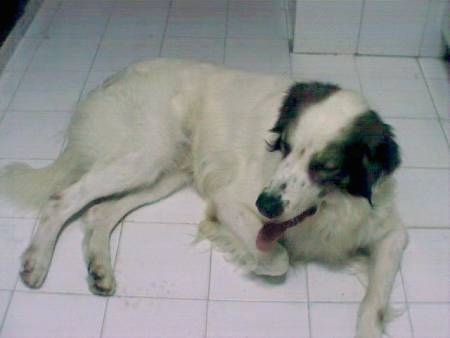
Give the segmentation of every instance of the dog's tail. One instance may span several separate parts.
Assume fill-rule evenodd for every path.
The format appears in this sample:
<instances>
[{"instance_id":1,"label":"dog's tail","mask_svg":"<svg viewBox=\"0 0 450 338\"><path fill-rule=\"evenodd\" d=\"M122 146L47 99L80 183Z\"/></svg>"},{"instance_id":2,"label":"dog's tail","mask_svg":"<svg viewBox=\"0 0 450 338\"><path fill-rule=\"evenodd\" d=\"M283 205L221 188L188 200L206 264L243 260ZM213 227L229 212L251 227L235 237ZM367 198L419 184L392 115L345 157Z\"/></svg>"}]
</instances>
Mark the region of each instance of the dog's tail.
<instances>
[{"instance_id":1,"label":"dog's tail","mask_svg":"<svg viewBox=\"0 0 450 338\"><path fill-rule=\"evenodd\" d=\"M77 166L77 158L71 153L66 150L58 159L47 167L36 169L24 163L13 163L0 169L0 196L5 197L15 203L27 208L31 208L35 209L41 207L49 198L53 194L63 189L80 178L84 171Z\"/></svg>"}]
</instances>

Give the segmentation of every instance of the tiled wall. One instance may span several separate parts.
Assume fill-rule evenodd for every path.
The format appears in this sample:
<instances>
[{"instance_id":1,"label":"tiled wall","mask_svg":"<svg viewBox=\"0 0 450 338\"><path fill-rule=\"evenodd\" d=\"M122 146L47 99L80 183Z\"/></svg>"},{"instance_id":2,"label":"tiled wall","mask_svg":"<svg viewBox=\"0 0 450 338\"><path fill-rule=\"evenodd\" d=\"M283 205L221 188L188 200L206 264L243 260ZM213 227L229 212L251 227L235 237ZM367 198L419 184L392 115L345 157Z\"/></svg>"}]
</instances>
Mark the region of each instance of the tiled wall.
<instances>
[{"instance_id":1,"label":"tiled wall","mask_svg":"<svg viewBox=\"0 0 450 338\"><path fill-rule=\"evenodd\" d=\"M448 16L447 0L304 0L297 0L296 19L294 39L294 52L301 53L325 53L387 55L412 56L440 56L444 50L441 35L441 27L445 12Z\"/></svg>"}]
</instances>

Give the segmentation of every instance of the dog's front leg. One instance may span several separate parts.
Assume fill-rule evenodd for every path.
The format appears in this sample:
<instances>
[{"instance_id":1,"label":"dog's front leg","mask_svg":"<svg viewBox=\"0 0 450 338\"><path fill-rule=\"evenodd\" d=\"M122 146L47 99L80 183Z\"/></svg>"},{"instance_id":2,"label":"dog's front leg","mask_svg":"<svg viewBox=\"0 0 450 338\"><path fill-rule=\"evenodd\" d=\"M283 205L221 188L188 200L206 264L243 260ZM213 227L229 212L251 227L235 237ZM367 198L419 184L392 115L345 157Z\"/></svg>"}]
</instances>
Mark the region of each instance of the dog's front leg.
<instances>
[{"instance_id":1,"label":"dog's front leg","mask_svg":"<svg viewBox=\"0 0 450 338\"><path fill-rule=\"evenodd\" d=\"M227 241L228 253L233 261L244 266L248 270L260 275L280 276L286 273L289 267L289 259L286 250L281 245L277 244L274 249L268 252L259 251L256 246L256 240L258 233L262 226L261 222L257 216L246 205L239 202L230 194L223 192L216 195L214 202L215 216L217 219L217 234L214 240L219 241L223 240ZM218 243L219 248L221 243Z\"/></svg>"},{"instance_id":2,"label":"dog's front leg","mask_svg":"<svg viewBox=\"0 0 450 338\"><path fill-rule=\"evenodd\" d=\"M371 253L369 271L369 281L367 291L358 311L357 338L381 338L383 332L389 300L396 275L399 270L403 252L406 247L408 240L408 236L405 228L397 228L389 233L371 247Z\"/></svg>"}]
</instances>

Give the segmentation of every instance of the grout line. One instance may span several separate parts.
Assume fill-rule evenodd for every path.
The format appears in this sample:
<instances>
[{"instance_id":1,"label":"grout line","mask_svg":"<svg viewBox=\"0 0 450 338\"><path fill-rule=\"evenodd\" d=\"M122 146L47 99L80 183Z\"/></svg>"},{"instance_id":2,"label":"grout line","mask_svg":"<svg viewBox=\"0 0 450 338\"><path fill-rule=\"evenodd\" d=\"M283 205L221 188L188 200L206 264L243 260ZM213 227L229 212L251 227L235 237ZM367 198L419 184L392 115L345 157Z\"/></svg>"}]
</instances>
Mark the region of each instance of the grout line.
<instances>
[{"instance_id":1,"label":"grout line","mask_svg":"<svg viewBox=\"0 0 450 338\"><path fill-rule=\"evenodd\" d=\"M115 295L106 297L94 295L89 293L58 291L43 291L27 290L1 290L4 291L8 291L16 293L46 295L57 295L61 296L63 295L74 296L91 297L101 299L132 299L155 300L186 301L190 301L207 302L208 300L201 298L191 298L171 297L153 296L131 295ZM273 303L290 304L302 304L307 305L308 301L297 301L275 300L252 300L244 299L246 300L236 299L216 299L209 302L218 303L262 303L269 304ZM360 305L360 301L331 301L312 301L311 304L334 305L344 304L345 305ZM450 301L430 301L425 300L421 301L408 301L409 304L430 305L443 305L450 304ZM406 300L404 301L392 301L391 304L406 304Z\"/></svg>"},{"instance_id":2,"label":"grout line","mask_svg":"<svg viewBox=\"0 0 450 338\"><path fill-rule=\"evenodd\" d=\"M230 1L227 1L226 7L225 20L225 32L223 44L223 51L222 60L222 64L225 65L226 57L227 46L228 34L229 25L230 11Z\"/></svg>"},{"instance_id":3,"label":"grout line","mask_svg":"<svg viewBox=\"0 0 450 338\"><path fill-rule=\"evenodd\" d=\"M310 338L314 337L312 335L312 326L311 307L310 291L309 280L309 264L306 264L305 267L306 288L307 296L307 310L308 320L309 336Z\"/></svg>"},{"instance_id":4,"label":"grout line","mask_svg":"<svg viewBox=\"0 0 450 338\"><path fill-rule=\"evenodd\" d=\"M364 92L363 86L363 82L361 73L360 72L360 68L358 65L358 55L354 55L353 57L354 63L353 61L354 68L356 72L357 78L358 80L359 90L362 95L366 96Z\"/></svg>"},{"instance_id":5,"label":"grout line","mask_svg":"<svg viewBox=\"0 0 450 338\"><path fill-rule=\"evenodd\" d=\"M402 267L401 266L399 273L401 277L403 291L403 295L405 300L406 308L410 330L411 332L412 338L414 338L414 332L412 323L412 319L410 311L410 304L407 296L405 284L405 278Z\"/></svg>"},{"instance_id":6,"label":"grout line","mask_svg":"<svg viewBox=\"0 0 450 338\"><path fill-rule=\"evenodd\" d=\"M167 9L167 14L164 26L163 35L162 33L161 40L158 55L158 57L161 57L163 49L165 42L171 14L173 6L173 1L171 0Z\"/></svg>"},{"instance_id":7,"label":"grout line","mask_svg":"<svg viewBox=\"0 0 450 338\"><path fill-rule=\"evenodd\" d=\"M366 5L366 0L362 0L362 4L361 8L359 25L358 29L356 45L356 49L354 55L360 55L359 52L360 45L361 39L361 34L364 18L365 9Z\"/></svg>"},{"instance_id":8,"label":"grout line","mask_svg":"<svg viewBox=\"0 0 450 338\"><path fill-rule=\"evenodd\" d=\"M211 301L210 296L211 287L212 271L212 262L213 250L212 245L210 245L209 252L210 253L209 260L209 277L207 295L206 306L205 317L205 321L204 336L205 338L207 337L208 329L209 307Z\"/></svg>"},{"instance_id":9,"label":"grout line","mask_svg":"<svg viewBox=\"0 0 450 338\"><path fill-rule=\"evenodd\" d=\"M436 104L427 80L427 77L425 76L425 72L423 68L421 62L420 64L419 58L414 58L419 69L420 69L420 73L423 81L427 89L427 92L431 100L434 110L437 120L438 119L440 118Z\"/></svg>"},{"instance_id":10,"label":"grout line","mask_svg":"<svg viewBox=\"0 0 450 338\"><path fill-rule=\"evenodd\" d=\"M124 226L124 221L121 221L116 227L115 229L119 231L117 243L117 248L114 257L113 262L113 268L114 280L115 278L116 272L116 268L117 260L120 248L120 246L122 239L122 234ZM103 337L104 330L106 319L107 311L109 306L109 302L111 298L111 297L106 298L105 306L99 337ZM109 239L111 242L111 237L112 233L111 232ZM116 282L116 289L117 287L117 280ZM116 228L119 227L119 229Z\"/></svg>"},{"instance_id":11,"label":"grout line","mask_svg":"<svg viewBox=\"0 0 450 338\"><path fill-rule=\"evenodd\" d=\"M90 76L97 57L103 41L104 37L106 33L111 20L114 9L117 3L115 0L110 9L110 12L107 20L106 21L103 31L100 35L96 50L92 58L92 61L89 68L84 82L79 93L78 98L75 104L76 105L79 103L86 87L86 85ZM63 144L62 146L61 153L64 148L65 148L65 144Z\"/></svg>"},{"instance_id":12,"label":"grout line","mask_svg":"<svg viewBox=\"0 0 450 338\"><path fill-rule=\"evenodd\" d=\"M420 57L425 41L425 34L429 20L430 20L430 15L432 8L432 3L431 5L432 0L427 0L427 5L426 3L427 11L427 12L424 18L425 18L424 22L423 23L422 30L420 36L420 43L418 47L417 53L417 57Z\"/></svg>"},{"instance_id":13,"label":"grout line","mask_svg":"<svg viewBox=\"0 0 450 338\"><path fill-rule=\"evenodd\" d=\"M420 58L415 58L417 64L419 68L421 73L422 79L427 89L428 95L430 97L438 123L445 140L447 141L447 145L450 145L450 140L447 135L445 131L445 128L442 122L442 120L437 107L435 100L428 82L429 79L426 77L425 72L419 59Z\"/></svg>"},{"instance_id":14,"label":"grout line","mask_svg":"<svg viewBox=\"0 0 450 338\"><path fill-rule=\"evenodd\" d=\"M18 90L20 87L30 66L31 65L38 50L42 44L44 40L44 38L38 38L40 39L35 39L39 41L37 45L32 52L32 56L30 60L24 69L21 75L13 94L10 98L8 103L5 108L1 117L0 115L0 126L7 114L7 112L11 112L14 113L15 111L9 109L17 94ZM23 39L20 41L23 42Z\"/></svg>"},{"instance_id":15,"label":"grout line","mask_svg":"<svg viewBox=\"0 0 450 338\"><path fill-rule=\"evenodd\" d=\"M2 331L5 323L6 321L7 316L9 312L9 308L10 308L15 291L13 290L7 290L10 291L9 299L7 303L7 305L5 309L3 317L1 318L0 325L0 335Z\"/></svg>"}]
</instances>

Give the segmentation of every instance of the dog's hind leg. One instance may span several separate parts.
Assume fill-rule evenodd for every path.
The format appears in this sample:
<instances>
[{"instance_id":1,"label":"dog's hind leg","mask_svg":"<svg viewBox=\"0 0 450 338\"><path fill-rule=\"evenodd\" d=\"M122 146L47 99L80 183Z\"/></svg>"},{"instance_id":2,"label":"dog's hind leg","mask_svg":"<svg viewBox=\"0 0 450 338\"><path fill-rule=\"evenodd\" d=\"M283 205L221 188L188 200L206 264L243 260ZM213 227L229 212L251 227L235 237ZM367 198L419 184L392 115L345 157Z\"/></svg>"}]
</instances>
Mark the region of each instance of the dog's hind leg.
<instances>
[{"instance_id":1,"label":"dog's hind leg","mask_svg":"<svg viewBox=\"0 0 450 338\"><path fill-rule=\"evenodd\" d=\"M100 295L112 295L115 290L115 281L111 262L110 249L110 234L120 221L130 212L143 205L155 202L177 191L186 185L191 179L190 175L183 173L175 173L162 176L153 186L129 194L119 199L111 199L92 206L83 216L83 222L85 225L85 235L83 243L83 250L88 272L88 284L92 293Z\"/></svg>"},{"instance_id":2,"label":"dog's hind leg","mask_svg":"<svg viewBox=\"0 0 450 338\"><path fill-rule=\"evenodd\" d=\"M115 160L95 165L75 183L58 193L52 195L43 210L37 230L33 236L30 244L22 256L22 264L21 277L24 283L30 287L37 288L41 286L47 273L57 239L64 225L76 214L90 203L101 198L129 191L155 182L166 168L167 163L159 158L150 164L146 161L146 157L142 154L134 152L119 157Z\"/></svg>"}]
</instances>

